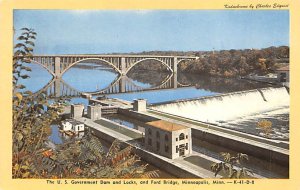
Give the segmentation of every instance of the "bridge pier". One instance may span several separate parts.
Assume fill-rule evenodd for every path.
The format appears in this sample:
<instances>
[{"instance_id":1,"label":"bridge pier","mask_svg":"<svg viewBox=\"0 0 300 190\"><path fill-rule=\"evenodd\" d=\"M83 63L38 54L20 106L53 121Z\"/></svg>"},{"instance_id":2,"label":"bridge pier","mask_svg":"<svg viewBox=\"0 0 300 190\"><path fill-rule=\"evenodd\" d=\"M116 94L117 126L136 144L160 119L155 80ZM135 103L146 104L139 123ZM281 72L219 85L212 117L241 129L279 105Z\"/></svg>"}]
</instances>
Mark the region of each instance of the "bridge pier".
<instances>
[{"instance_id":1,"label":"bridge pier","mask_svg":"<svg viewBox=\"0 0 300 190\"><path fill-rule=\"evenodd\" d=\"M123 75L122 75L119 81L119 93L124 93L126 90L126 82L125 77L127 76Z\"/></svg>"},{"instance_id":2,"label":"bridge pier","mask_svg":"<svg viewBox=\"0 0 300 190\"><path fill-rule=\"evenodd\" d=\"M54 84L54 91L55 97L60 97L61 95L61 82L59 78L55 78L54 81L55 79Z\"/></svg>"},{"instance_id":3,"label":"bridge pier","mask_svg":"<svg viewBox=\"0 0 300 190\"><path fill-rule=\"evenodd\" d=\"M120 66L121 68L120 69L122 77L124 75L126 75L126 70L127 70L126 66L126 62L125 57L121 57L120 62Z\"/></svg>"},{"instance_id":4,"label":"bridge pier","mask_svg":"<svg viewBox=\"0 0 300 190\"><path fill-rule=\"evenodd\" d=\"M177 57L174 57L173 62L173 68L172 68L174 73L177 73L178 68L177 70L178 63L178 61Z\"/></svg>"},{"instance_id":5,"label":"bridge pier","mask_svg":"<svg viewBox=\"0 0 300 190\"><path fill-rule=\"evenodd\" d=\"M54 66L54 70L55 78L61 78L61 61L60 57L55 57Z\"/></svg>"},{"instance_id":6,"label":"bridge pier","mask_svg":"<svg viewBox=\"0 0 300 190\"><path fill-rule=\"evenodd\" d=\"M174 72L171 79L171 87L173 88L177 88L178 80L177 76L177 72Z\"/></svg>"}]
</instances>

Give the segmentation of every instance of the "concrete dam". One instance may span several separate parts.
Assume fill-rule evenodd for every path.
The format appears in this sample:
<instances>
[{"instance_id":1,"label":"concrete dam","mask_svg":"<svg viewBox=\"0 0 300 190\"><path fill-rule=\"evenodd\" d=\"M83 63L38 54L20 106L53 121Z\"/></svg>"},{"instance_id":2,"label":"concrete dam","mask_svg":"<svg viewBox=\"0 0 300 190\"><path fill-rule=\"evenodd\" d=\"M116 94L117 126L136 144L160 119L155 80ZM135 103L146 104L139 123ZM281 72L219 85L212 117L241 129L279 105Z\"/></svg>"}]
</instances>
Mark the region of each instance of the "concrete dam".
<instances>
[{"instance_id":1,"label":"concrete dam","mask_svg":"<svg viewBox=\"0 0 300 190\"><path fill-rule=\"evenodd\" d=\"M289 110L289 106L290 98L288 90L284 87L274 88L276 87L271 87L267 88L264 88L246 91L242 91L206 97L203 97L195 99L191 99L179 100L170 102L166 102L158 104L152 104L151 109L174 115L192 119L200 121L218 124L245 117L258 114L282 109Z\"/></svg>"}]
</instances>

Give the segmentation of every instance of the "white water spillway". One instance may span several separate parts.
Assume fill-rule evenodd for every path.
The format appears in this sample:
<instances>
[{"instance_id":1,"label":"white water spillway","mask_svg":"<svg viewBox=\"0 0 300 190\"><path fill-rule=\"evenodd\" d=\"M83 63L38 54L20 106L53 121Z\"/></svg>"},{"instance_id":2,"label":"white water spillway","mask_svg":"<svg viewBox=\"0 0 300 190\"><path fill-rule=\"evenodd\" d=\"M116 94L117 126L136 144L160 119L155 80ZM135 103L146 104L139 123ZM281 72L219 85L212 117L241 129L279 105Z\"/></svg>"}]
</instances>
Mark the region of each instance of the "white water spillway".
<instances>
[{"instance_id":1,"label":"white water spillway","mask_svg":"<svg viewBox=\"0 0 300 190\"><path fill-rule=\"evenodd\" d=\"M255 115L261 113L268 112L274 110L284 109L289 108L289 103L290 99L288 91L285 87L275 88L271 87L269 88L255 89L255 90L236 92L213 96L197 98L197 99L180 100L172 102L154 105L150 108L152 109L170 114L188 118L200 121L214 123L219 123L241 118L248 116Z\"/></svg>"}]
</instances>

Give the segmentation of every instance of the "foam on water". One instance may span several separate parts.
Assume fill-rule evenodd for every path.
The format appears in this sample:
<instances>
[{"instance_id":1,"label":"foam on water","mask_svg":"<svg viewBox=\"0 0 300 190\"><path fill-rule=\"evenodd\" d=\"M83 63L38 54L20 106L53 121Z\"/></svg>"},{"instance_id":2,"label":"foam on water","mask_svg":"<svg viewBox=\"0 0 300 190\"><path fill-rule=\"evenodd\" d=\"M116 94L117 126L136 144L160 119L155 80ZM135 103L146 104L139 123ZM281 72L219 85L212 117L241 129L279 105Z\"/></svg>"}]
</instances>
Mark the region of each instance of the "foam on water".
<instances>
[{"instance_id":1,"label":"foam on water","mask_svg":"<svg viewBox=\"0 0 300 190\"><path fill-rule=\"evenodd\" d=\"M275 88L269 87L271 88L256 89L256 90L237 92L231 93L214 96L195 99L189 100L180 100L176 102L169 103L157 105L153 106L152 109L196 120L207 122L215 123L224 122L247 116L253 115L289 107L289 94L285 87Z\"/></svg>"}]
</instances>

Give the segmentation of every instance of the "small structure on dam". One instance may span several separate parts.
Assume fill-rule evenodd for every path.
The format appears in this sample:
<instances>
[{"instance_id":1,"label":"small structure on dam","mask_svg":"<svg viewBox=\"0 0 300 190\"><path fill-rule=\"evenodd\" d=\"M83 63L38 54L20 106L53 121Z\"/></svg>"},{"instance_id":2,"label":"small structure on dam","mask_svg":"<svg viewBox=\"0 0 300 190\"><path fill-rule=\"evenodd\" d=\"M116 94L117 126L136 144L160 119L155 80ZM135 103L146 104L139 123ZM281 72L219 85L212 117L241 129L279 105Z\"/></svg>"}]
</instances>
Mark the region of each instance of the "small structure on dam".
<instances>
[{"instance_id":1,"label":"small structure on dam","mask_svg":"<svg viewBox=\"0 0 300 190\"><path fill-rule=\"evenodd\" d=\"M133 109L134 111L141 112L146 111L147 107L147 100L145 99L135 99L133 103Z\"/></svg>"},{"instance_id":2,"label":"small structure on dam","mask_svg":"<svg viewBox=\"0 0 300 190\"><path fill-rule=\"evenodd\" d=\"M71 107L71 118L77 119L75 118L81 118L83 116L84 112L84 105L82 104L72 104Z\"/></svg>"},{"instance_id":3,"label":"small structure on dam","mask_svg":"<svg viewBox=\"0 0 300 190\"><path fill-rule=\"evenodd\" d=\"M192 152L192 142L191 129L188 127L182 125L176 124L167 121L160 120L154 121L146 123L145 134L145 145L147 149L153 152L172 159L191 154Z\"/></svg>"},{"instance_id":4,"label":"small structure on dam","mask_svg":"<svg viewBox=\"0 0 300 190\"><path fill-rule=\"evenodd\" d=\"M94 105L88 105L87 108L87 117L94 121L97 120L101 119L102 114L101 110L102 106L98 104Z\"/></svg>"}]
</instances>

